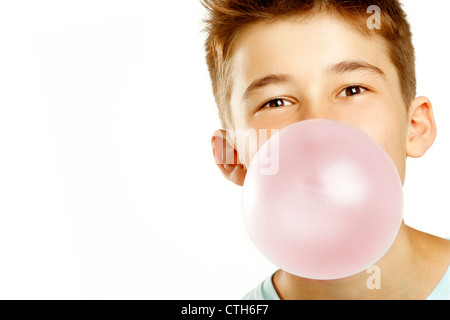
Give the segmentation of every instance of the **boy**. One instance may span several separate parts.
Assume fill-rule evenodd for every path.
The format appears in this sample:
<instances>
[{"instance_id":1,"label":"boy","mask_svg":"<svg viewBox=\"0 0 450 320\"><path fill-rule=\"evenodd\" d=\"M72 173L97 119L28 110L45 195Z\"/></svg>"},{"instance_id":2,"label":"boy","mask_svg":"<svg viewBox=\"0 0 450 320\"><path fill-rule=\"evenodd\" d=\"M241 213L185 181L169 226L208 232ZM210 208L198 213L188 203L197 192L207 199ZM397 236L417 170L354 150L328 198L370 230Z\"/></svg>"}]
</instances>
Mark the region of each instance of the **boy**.
<instances>
[{"instance_id":1,"label":"boy","mask_svg":"<svg viewBox=\"0 0 450 320\"><path fill-rule=\"evenodd\" d=\"M311 119L328 119L347 123L364 131L377 141L392 159L404 184L406 157L420 158L433 143L436 135L436 127L430 101L424 97L416 97L415 62L410 27L398 0L352 0L348 1L324 0L204 0L203 5L208 9L206 51L212 85L224 130L217 130L212 137L212 146L217 165L227 179L238 185L243 185L248 165L253 155L244 150L236 143L237 138L226 134L226 129L260 130L279 129L296 122ZM338 280L315 280L298 277L279 269L247 295L244 299L450 299L450 241L415 230L403 223L393 244L388 251L376 264L381 272L381 288L369 290L367 283L368 274L364 272Z\"/></svg>"}]
</instances>

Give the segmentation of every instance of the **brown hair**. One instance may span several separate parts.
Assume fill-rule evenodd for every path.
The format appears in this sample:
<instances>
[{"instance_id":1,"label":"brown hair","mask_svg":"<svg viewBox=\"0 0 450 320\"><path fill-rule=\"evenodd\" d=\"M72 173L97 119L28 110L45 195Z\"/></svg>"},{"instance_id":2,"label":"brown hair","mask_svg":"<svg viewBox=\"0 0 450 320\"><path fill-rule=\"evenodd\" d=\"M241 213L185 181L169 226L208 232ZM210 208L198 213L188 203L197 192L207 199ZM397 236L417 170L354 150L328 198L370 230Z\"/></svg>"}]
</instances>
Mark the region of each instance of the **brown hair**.
<instances>
[{"instance_id":1,"label":"brown hair","mask_svg":"<svg viewBox=\"0 0 450 320\"><path fill-rule=\"evenodd\" d=\"M340 17L357 28L360 33L367 37L377 34L386 40L388 54L398 72L404 103L407 108L416 95L415 57L410 27L399 0L261 0L201 0L202 5L208 10L208 16L204 20L207 37L205 44L207 64L212 83L213 92L219 109L219 114L224 128L233 127L230 103L231 91L230 58L233 40L239 31L250 24L262 21L273 21L280 17L292 17L296 16L310 17L315 14L324 12ZM366 23L371 14L366 11L371 4L380 7L381 25L379 29L369 29Z\"/></svg>"}]
</instances>

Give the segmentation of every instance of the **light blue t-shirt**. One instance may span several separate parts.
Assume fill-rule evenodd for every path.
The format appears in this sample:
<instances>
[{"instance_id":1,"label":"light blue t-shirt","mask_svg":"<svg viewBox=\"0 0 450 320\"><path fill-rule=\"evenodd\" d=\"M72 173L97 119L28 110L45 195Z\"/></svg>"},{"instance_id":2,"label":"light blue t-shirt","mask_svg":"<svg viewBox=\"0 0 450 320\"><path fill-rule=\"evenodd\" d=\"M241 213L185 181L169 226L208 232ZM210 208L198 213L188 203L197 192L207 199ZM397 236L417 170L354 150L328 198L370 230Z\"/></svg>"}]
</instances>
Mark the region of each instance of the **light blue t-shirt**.
<instances>
[{"instance_id":1,"label":"light blue t-shirt","mask_svg":"<svg viewBox=\"0 0 450 320\"><path fill-rule=\"evenodd\" d=\"M280 300L280 299L274 287L272 280L273 274L267 278L257 286L257 287L242 298L244 300ZM426 300L450 300L450 265L446 272L432 292L427 298Z\"/></svg>"}]
</instances>

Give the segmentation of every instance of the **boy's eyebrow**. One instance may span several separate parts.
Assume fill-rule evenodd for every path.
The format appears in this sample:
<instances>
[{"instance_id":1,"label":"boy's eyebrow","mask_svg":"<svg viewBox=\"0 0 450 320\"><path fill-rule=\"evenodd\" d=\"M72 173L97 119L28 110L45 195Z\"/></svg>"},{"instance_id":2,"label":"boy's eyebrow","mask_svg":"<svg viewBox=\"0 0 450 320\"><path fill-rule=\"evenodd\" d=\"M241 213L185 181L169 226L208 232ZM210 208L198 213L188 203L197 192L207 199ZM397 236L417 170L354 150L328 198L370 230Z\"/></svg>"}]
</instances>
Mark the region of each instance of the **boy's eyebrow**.
<instances>
[{"instance_id":1,"label":"boy's eyebrow","mask_svg":"<svg viewBox=\"0 0 450 320\"><path fill-rule=\"evenodd\" d=\"M266 86L273 84L278 84L292 82L294 78L290 75L284 74L271 74L255 80L248 87L245 91L243 95L242 101L244 101L248 99L255 91Z\"/></svg>"},{"instance_id":2,"label":"boy's eyebrow","mask_svg":"<svg viewBox=\"0 0 450 320\"><path fill-rule=\"evenodd\" d=\"M330 67L329 70L330 73L336 73L341 74L346 72L359 71L364 70L369 71L375 73L384 77L386 76L384 72L379 68L367 62L363 61L343 61L341 62L336 64Z\"/></svg>"},{"instance_id":3,"label":"boy's eyebrow","mask_svg":"<svg viewBox=\"0 0 450 320\"><path fill-rule=\"evenodd\" d=\"M343 61L328 68L329 73L341 74L348 72L366 70L381 76L386 77L385 73L379 68L367 62L363 61ZM244 92L242 100L243 102L248 99L253 93L259 89L269 85L276 84L281 84L286 83L293 82L293 76L286 74L271 74L260 78L253 81L248 88Z\"/></svg>"}]
</instances>

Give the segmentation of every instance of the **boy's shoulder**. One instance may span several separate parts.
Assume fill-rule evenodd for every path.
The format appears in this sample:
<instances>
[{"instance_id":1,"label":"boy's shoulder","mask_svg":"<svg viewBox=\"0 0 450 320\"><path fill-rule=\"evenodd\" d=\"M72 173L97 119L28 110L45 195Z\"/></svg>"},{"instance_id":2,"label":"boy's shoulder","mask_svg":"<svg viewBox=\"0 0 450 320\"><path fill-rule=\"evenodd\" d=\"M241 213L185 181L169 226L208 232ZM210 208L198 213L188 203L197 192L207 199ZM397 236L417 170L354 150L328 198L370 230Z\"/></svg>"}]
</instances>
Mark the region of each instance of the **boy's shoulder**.
<instances>
[{"instance_id":1,"label":"boy's shoulder","mask_svg":"<svg viewBox=\"0 0 450 320\"><path fill-rule=\"evenodd\" d=\"M435 260L439 261L448 267L450 263L450 238L442 238L437 236L422 232L418 231L420 237L423 241L422 242L421 250L425 256L426 256L431 260Z\"/></svg>"},{"instance_id":2,"label":"boy's shoulder","mask_svg":"<svg viewBox=\"0 0 450 320\"><path fill-rule=\"evenodd\" d=\"M259 283L257 287L245 295L242 299L243 300L280 300L280 299L276 291L272 281L272 278L275 273L273 273L263 281Z\"/></svg>"},{"instance_id":3,"label":"boy's shoulder","mask_svg":"<svg viewBox=\"0 0 450 320\"><path fill-rule=\"evenodd\" d=\"M272 281L273 273L263 281L254 289L245 295L241 300L280 300ZM450 300L450 265L444 274L440 279L440 280L433 290L425 300Z\"/></svg>"},{"instance_id":4,"label":"boy's shoulder","mask_svg":"<svg viewBox=\"0 0 450 320\"><path fill-rule=\"evenodd\" d=\"M445 273L437 285L432 292L428 297L427 300L450 300L450 267L448 267Z\"/></svg>"},{"instance_id":5,"label":"boy's shoulder","mask_svg":"<svg viewBox=\"0 0 450 320\"><path fill-rule=\"evenodd\" d=\"M430 277L428 280L433 283L434 289L428 297L427 300L450 300L450 239L442 238L415 230L412 232L416 232L416 242L419 247L423 257L428 262L424 263L429 266L424 269L424 273ZM268 277L263 281L254 289L245 295L242 299L245 300L280 300L273 283L272 279L276 272Z\"/></svg>"},{"instance_id":6,"label":"boy's shoulder","mask_svg":"<svg viewBox=\"0 0 450 320\"><path fill-rule=\"evenodd\" d=\"M410 228L411 233L414 246L418 255L417 265L420 271L422 283L429 288L431 287L437 289L439 297L443 295L443 291L440 289L444 288L446 293L446 299L450 299L450 273L449 269L450 263L450 240L434 235ZM436 296L436 292L433 291L432 296Z\"/></svg>"}]
</instances>

